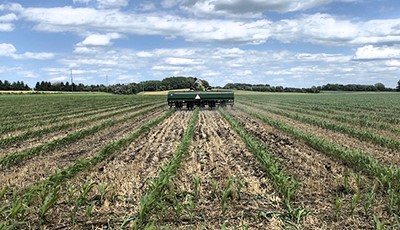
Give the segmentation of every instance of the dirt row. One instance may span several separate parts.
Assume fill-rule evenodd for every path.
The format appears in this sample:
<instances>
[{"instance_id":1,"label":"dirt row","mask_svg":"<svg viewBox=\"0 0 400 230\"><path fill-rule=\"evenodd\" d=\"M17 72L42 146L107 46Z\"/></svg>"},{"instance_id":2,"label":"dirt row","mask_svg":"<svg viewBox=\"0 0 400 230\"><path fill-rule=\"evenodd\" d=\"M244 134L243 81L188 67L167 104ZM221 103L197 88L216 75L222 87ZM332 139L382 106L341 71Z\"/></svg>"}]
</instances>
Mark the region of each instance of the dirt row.
<instances>
[{"instance_id":1,"label":"dirt row","mask_svg":"<svg viewBox=\"0 0 400 230\"><path fill-rule=\"evenodd\" d=\"M79 140L76 142L60 148L54 151L45 154L41 156L34 157L10 168L3 171L0 180L0 184L15 189L22 189L34 183L42 180L53 174L56 170L61 169L73 163L79 159L89 158L98 152L102 148L108 144L123 137L131 133L147 121L155 117L163 112L163 109L158 109L149 114L143 115L136 118L116 125Z\"/></svg>"},{"instance_id":2,"label":"dirt row","mask_svg":"<svg viewBox=\"0 0 400 230\"><path fill-rule=\"evenodd\" d=\"M180 142L182 136L191 116L192 111L181 111L175 113L169 118L151 130L148 134L141 137L111 159L92 168L87 172L81 174L68 182L66 186L68 190L75 188L79 189L83 184L92 183L96 185L107 185L105 198L103 204L94 206L93 215L89 222L85 216L85 211L82 207L77 214L77 218L76 229L89 228L120 227L124 220L137 214L141 197L148 188L150 181L158 176L159 172L161 166L170 160ZM46 224L50 229L56 226L63 228L71 228L71 212L74 204L68 201L67 193L49 215L51 216ZM93 189L92 196L96 196L96 189Z\"/></svg>"},{"instance_id":3,"label":"dirt row","mask_svg":"<svg viewBox=\"0 0 400 230\"><path fill-rule=\"evenodd\" d=\"M302 226L307 229L315 229L319 228L328 229L373 229L374 225L374 219L373 215L366 215L363 211L361 204L364 198L360 197L360 203L357 205L353 214L349 214L352 199L356 193L365 194L366 190L376 182L356 172L343 163L334 160L320 152L268 125L238 110L232 110L231 113L249 132L264 142L287 172L294 176L300 183L299 190L296 194L294 204L300 207L304 207L312 212L303 221ZM389 223L391 218L386 211L386 199L384 195L380 192L376 194L374 205L371 212L383 217ZM340 212L336 212L335 203L338 199L342 200L342 207ZM349 176L350 191L345 185L345 177ZM355 182L357 175L360 183Z\"/></svg>"},{"instance_id":4,"label":"dirt row","mask_svg":"<svg viewBox=\"0 0 400 230\"><path fill-rule=\"evenodd\" d=\"M36 137L27 139L22 142L17 143L9 147L0 148L0 157L10 153L18 151L22 151L26 149L35 147L54 140L62 138L73 132L77 132L84 129L90 128L108 121L120 119L134 114L138 112L138 108L132 107L132 109L121 114L118 114L109 118L104 119L96 120L96 116L97 117L113 113L118 111L107 112L102 114L98 114L94 116L76 119L67 122L70 123L78 122L81 120L91 119L94 120L86 124L75 127L72 127L65 129L60 130L46 134L40 137ZM139 110L144 110L143 108ZM149 108L144 108L147 109Z\"/></svg>"},{"instance_id":5,"label":"dirt row","mask_svg":"<svg viewBox=\"0 0 400 230\"><path fill-rule=\"evenodd\" d=\"M217 111L201 111L193 142L188 154L172 183L175 189L175 194L181 195L176 203L172 203L173 207L177 207L181 202L186 208L179 217L171 208L169 213L158 215L155 220L161 225L170 225L174 229L178 228L189 229L219 229L223 226L230 228L248 227L252 229L278 229L283 226L283 222L279 217L267 218L262 217L262 213L279 213L283 212L281 199L275 191L259 163L249 151L239 137ZM231 190L225 199L223 194ZM182 194L192 194L183 197ZM188 203L192 205L187 208Z\"/></svg>"},{"instance_id":6,"label":"dirt row","mask_svg":"<svg viewBox=\"0 0 400 230\"><path fill-rule=\"evenodd\" d=\"M259 113L280 121L292 126L308 132L312 133L317 136L323 138L332 142L336 144L347 148L365 152L375 157L387 165L400 166L400 158L396 156L400 155L400 151L398 151L377 145L367 141L361 141L358 139L345 134L333 131L307 124L279 115L258 109L252 108L255 111ZM250 108L249 106L245 106L246 108Z\"/></svg>"}]
</instances>

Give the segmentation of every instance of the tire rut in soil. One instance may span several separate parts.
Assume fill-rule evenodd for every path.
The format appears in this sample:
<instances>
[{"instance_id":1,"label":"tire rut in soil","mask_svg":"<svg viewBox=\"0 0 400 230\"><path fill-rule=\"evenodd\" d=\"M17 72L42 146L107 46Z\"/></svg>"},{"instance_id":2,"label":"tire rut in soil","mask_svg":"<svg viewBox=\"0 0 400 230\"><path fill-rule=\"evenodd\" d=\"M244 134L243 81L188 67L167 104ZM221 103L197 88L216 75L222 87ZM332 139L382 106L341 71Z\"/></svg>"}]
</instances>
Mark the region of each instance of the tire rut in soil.
<instances>
[{"instance_id":1,"label":"tire rut in soil","mask_svg":"<svg viewBox=\"0 0 400 230\"><path fill-rule=\"evenodd\" d=\"M159 109L149 114L140 116L132 120L121 123L84 138L78 141L46 154L42 156L35 157L3 171L3 175L0 179L0 184L6 185L14 189L22 189L32 184L32 183L42 181L54 173L57 169L61 169L73 163L79 159L89 158L95 154L104 146L120 138L138 128L142 124L154 117L163 112Z\"/></svg>"},{"instance_id":2,"label":"tire rut in soil","mask_svg":"<svg viewBox=\"0 0 400 230\"><path fill-rule=\"evenodd\" d=\"M128 147L105 162L99 164L88 171L80 174L72 180L68 181L66 187L76 187L86 183L104 184L107 185L107 194L104 203L100 206L96 206L91 223L85 223L85 215L84 211L78 213L78 228L85 228L102 227L110 225L115 227L119 227L125 217L134 215L138 212L140 199L144 193L148 188L148 183L158 175L161 166L170 160L180 142L186 126L191 116L192 112L186 111L176 112L169 118L154 128L147 134L141 137L129 145ZM60 224L69 227L70 221L69 219L70 215L67 210L71 210L72 204L69 204L65 201L54 208L51 212L54 219L47 226L52 227ZM62 199L66 199L65 195Z\"/></svg>"}]
</instances>

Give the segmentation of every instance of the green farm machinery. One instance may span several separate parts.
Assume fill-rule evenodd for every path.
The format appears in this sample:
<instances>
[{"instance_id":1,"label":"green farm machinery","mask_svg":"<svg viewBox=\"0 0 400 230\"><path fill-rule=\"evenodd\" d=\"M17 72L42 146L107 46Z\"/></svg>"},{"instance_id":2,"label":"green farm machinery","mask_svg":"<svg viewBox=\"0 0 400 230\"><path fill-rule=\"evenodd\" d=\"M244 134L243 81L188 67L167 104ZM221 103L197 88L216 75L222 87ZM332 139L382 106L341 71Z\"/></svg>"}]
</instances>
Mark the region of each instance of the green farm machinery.
<instances>
[{"instance_id":1,"label":"green farm machinery","mask_svg":"<svg viewBox=\"0 0 400 230\"><path fill-rule=\"evenodd\" d=\"M216 108L218 106L224 107L228 105L233 106L234 102L234 95L233 91L211 90L205 90L200 80L195 79L193 86L190 91L169 91L167 99L169 107L174 107L178 109L185 107L190 110L194 108L194 107L198 107L202 108L207 106L212 109Z\"/></svg>"}]
</instances>

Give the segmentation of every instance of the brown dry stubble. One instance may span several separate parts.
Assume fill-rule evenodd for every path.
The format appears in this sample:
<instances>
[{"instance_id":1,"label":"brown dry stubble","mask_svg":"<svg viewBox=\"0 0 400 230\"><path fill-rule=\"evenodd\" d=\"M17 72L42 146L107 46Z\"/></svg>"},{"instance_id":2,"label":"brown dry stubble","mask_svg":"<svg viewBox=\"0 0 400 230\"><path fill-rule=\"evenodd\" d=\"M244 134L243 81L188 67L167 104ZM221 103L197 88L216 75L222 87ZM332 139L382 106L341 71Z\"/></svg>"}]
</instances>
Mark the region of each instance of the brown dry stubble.
<instances>
[{"instance_id":1,"label":"brown dry stubble","mask_svg":"<svg viewBox=\"0 0 400 230\"><path fill-rule=\"evenodd\" d=\"M322 227L329 229L371 229L374 225L374 220L372 215L368 216L364 215L361 205L358 205L353 216L342 216L336 220L334 206L335 202L338 197L342 198L344 202L342 210L344 215L348 212L351 201L352 195L343 191L343 179L346 174L355 174L355 172L345 164L333 160L329 157L318 151L270 126L265 124L261 121L253 118L240 111L234 110L230 112L247 130L265 143L276 157L287 172L294 176L300 183L299 190L295 198L295 203L301 207L305 207L311 210L311 214L307 217L303 223L304 227L313 229ZM385 199L381 194L377 194L376 200L373 208L375 213L382 215L388 220L389 218L384 211L385 207ZM362 181L373 184L373 182L367 177L360 175ZM353 190L360 189L355 185L354 178L350 178Z\"/></svg>"},{"instance_id":2,"label":"brown dry stubble","mask_svg":"<svg viewBox=\"0 0 400 230\"><path fill-rule=\"evenodd\" d=\"M224 223L229 227L249 226L250 229L279 229L283 226L283 222L277 216L267 220L255 217L261 212L282 212L282 202L275 191L259 163L247 149L244 143L217 111L209 111L205 110L200 112L199 122L195 132L194 140L187 156L178 172L173 182L178 194L183 194L188 191L194 193L194 186L193 177L200 178L201 182L199 197L196 203L196 207L194 213L195 217L191 221L187 213L180 217L179 221L171 213L163 218L159 224L172 224L173 228L186 228L190 229L204 227L211 229L219 229ZM241 192L241 199L237 199L237 194L229 198L225 214L222 214L221 196L225 186L227 185L229 179L241 179L245 184ZM217 182L220 186L215 195L213 195L211 181Z\"/></svg>"},{"instance_id":3,"label":"brown dry stubble","mask_svg":"<svg viewBox=\"0 0 400 230\"><path fill-rule=\"evenodd\" d=\"M38 156L3 171L3 175L0 179L0 184L5 185L13 189L22 189L36 182L42 181L52 174L57 170L61 169L71 164L79 159L89 158L98 152L101 148L115 140L119 139L137 129L140 125L163 112L163 109L158 109L149 114L143 115L129 121L118 124L89 136L63 147L42 156Z\"/></svg>"},{"instance_id":4,"label":"brown dry stubble","mask_svg":"<svg viewBox=\"0 0 400 230\"><path fill-rule=\"evenodd\" d=\"M111 226L118 227L127 216L132 216L138 213L139 207L140 199L148 187L148 182L157 177L161 166L168 162L172 156L180 142L182 136L192 114L192 111L177 111L169 118L151 130L148 134L141 137L112 158L94 167L87 172L81 174L67 183L66 187L78 187L86 183L102 184L107 185L107 193L105 202L101 206L97 204L94 208L92 221L88 222L85 219L85 212L84 207L81 207L78 213L78 224L74 227L70 226L70 213L73 204L67 203L66 195L64 195L61 202L51 211L52 221L46 224L50 227L61 225L70 228L80 229L84 227L98 228L111 224ZM92 191L92 195L96 193L96 191Z\"/></svg>"},{"instance_id":5,"label":"brown dry stubble","mask_svg":"<svg viewBox=\"0 0 400 230\"><path fill-rule=\"evenodd\" d=\"M0 148L0 157L13 152L18 151L22 151L29 148L33 148L45 143L67 136L70 132L76 132L88 128L90 128L105 122L118 119L137 113L137 109L133 106L131 111L127 111L123 113L109 118L93 121L81 126L73 127L49 133L41 137L34 138L30 138L21 142L5 148ZM96 117L104 115L115 112L114 111L94 116L90 116L93 120ZM76 122L83 119L82 117L78 120L72 120L67 122L73 123L71 122ZM44 130L44 126L39 128ZM87 118L89 117L85 117L85 119Z\"/></svg>"}]
</instances>

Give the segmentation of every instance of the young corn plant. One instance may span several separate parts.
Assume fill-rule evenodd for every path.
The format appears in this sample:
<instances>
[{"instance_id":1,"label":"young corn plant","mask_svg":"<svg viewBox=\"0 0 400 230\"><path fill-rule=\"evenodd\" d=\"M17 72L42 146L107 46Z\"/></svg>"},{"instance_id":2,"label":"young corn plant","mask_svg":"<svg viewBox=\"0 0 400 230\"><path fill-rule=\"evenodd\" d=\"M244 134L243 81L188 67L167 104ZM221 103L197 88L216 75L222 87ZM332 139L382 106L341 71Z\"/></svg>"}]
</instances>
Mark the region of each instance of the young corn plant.
<instances>
[{"instance_id":1,"label":"young corn plant","mask_svg":"<svg viewBox=\"0 0 400 230\"><path fill-rule=\"evenodd\" d=\"M342 199L338 197L337 199L336 197L335 204L335 214L336 220L339 220L341 213L341 211L343 203L343 199Z\"/></svg>"},{"instance_id":2,"label":"young corn plant","mask_svg":"<svg viewBox=\"0 0 400 230\"><path fill-rule=\"evenodd\" d=\"M375 190L376 190L375 186L373 186L370 192L364 194L364 198L363 207L365 215L368 216L370 214L370 210L374 202L375 196Z\"/></svg>"},{"instance_id":3,"label":"young corn plant","mask_svg":"<svg viewBox=\"0 0 400 230\"><path fill-rule=\"evenodd\" d=\"M359 203L360 198L360 194L359 193L355 193L352 197L351 202L349 216L352 216L353 215L358 203Z\"/></svg>"},{"instance_id":4,"label":"young corn plant","mask_svg":"<svg viewBox=\"0 0 400 230\"><path fill-rule=\"evenodd\" d=\"M60 196L59 192L60 190L60 185L49 191L44 191L44 193L42 197L42 203L38 211L39 218L41 222L45 220L45 216L48 211L56 204ZM41 225L40 223L39 226Z\"/></svg>"},{"instance_id":5,"label":"young corn plant","mask_svg":"<svg viewBox=\"0 0 400 230\"><path fill-rule=\"evenodd\" d=\"M200 177L192 176L192 180L194 185L194 190L195 198L198 199L200 198L200 193L201 179Z\"/></svg>"}]
</instances>

